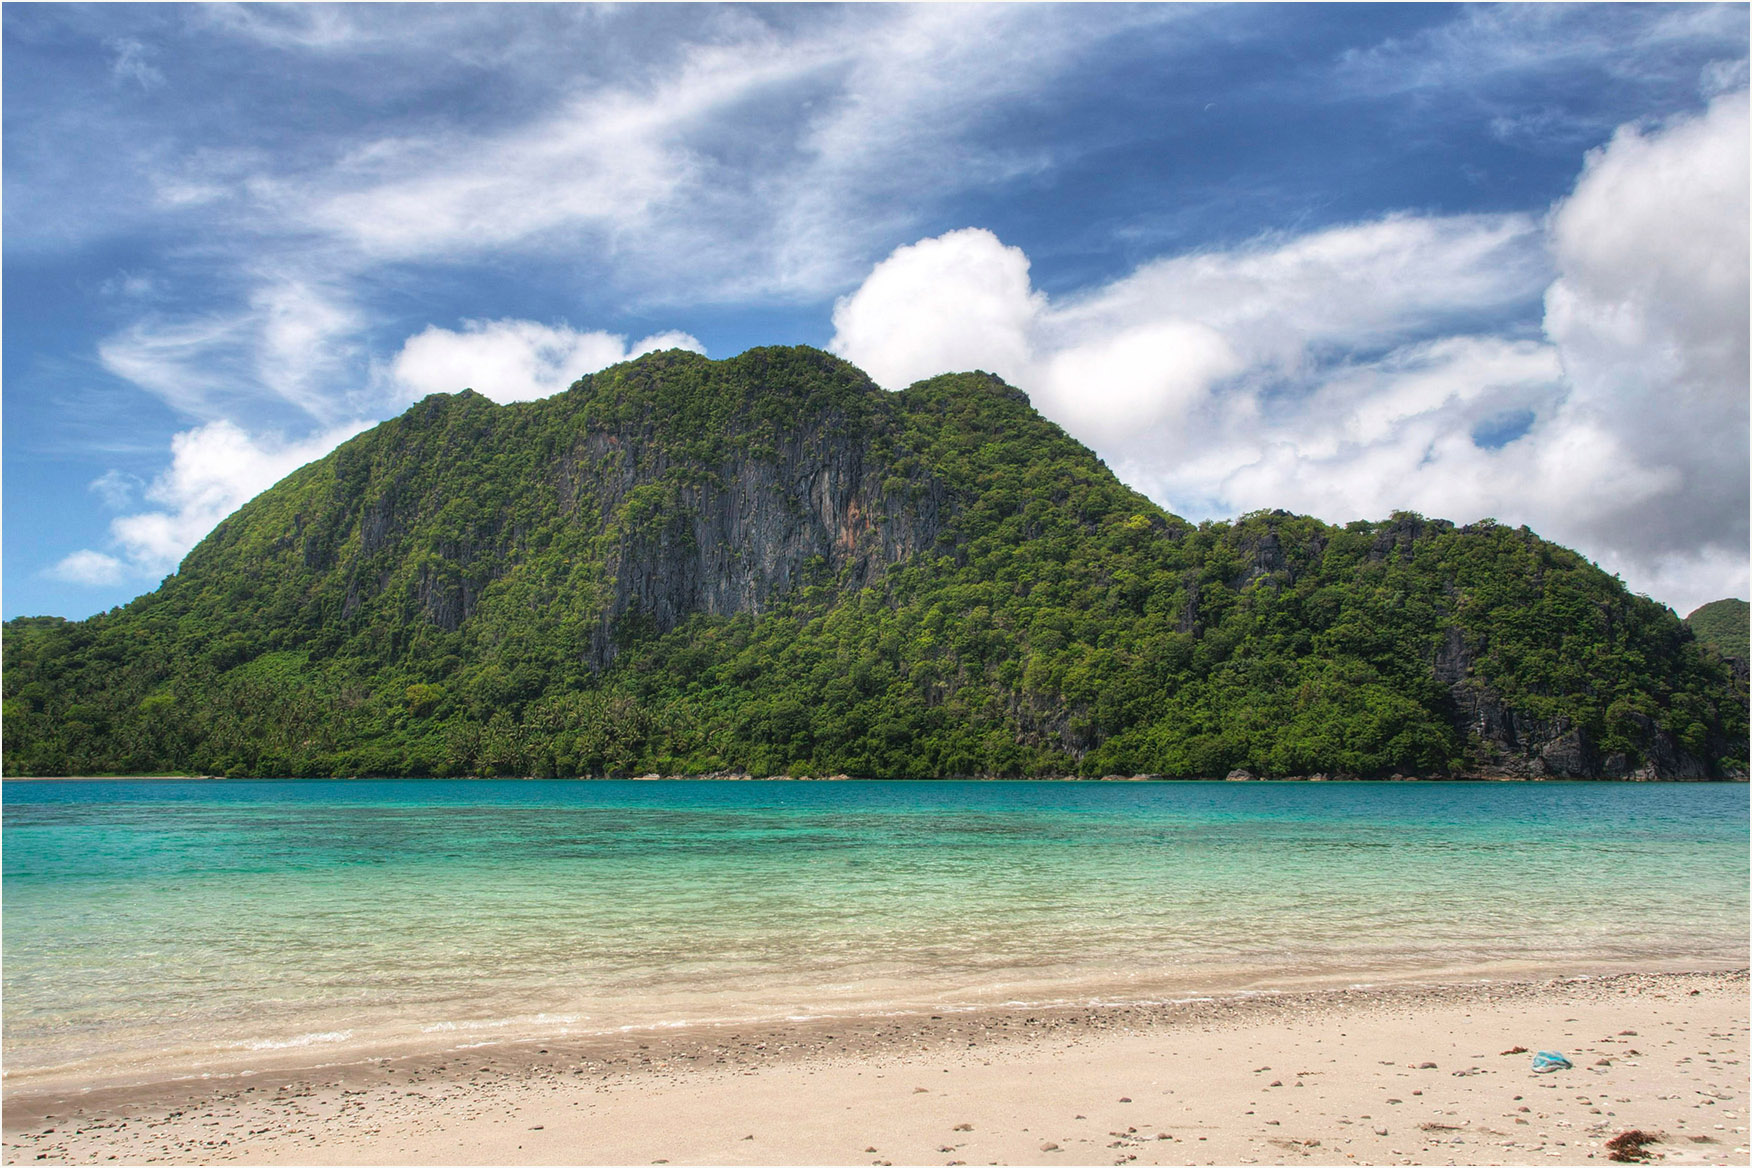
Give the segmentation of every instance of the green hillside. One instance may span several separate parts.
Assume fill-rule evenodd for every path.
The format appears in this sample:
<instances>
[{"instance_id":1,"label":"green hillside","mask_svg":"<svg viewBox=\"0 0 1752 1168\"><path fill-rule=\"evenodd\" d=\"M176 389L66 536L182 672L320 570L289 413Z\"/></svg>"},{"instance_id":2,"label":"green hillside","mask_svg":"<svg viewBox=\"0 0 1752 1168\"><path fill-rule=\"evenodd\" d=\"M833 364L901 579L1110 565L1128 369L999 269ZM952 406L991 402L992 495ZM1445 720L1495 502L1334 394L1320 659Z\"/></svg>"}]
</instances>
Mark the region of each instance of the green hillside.
<instances>
[{"instance_id":1,"label":"green hillside","mask_svg":"<svg viewBox=\"0 0 1752 1168\"><path fill-rule=\"evenodd\" d=\"M721 362L674 350L610 368L547 400L501 407L474 393L434 396L291 475L225 520L157 591L91 621L15 620L3 630L6 774L195 772L242 775L575 775L734 772L897 777L1138 773L1221 777L1237 766L1275 775L1479 774L1708 778L1746 773L1747 686L1668 609L1632 595L1581 557L1525 531L1491 524L1465 528L1408 514L1339 528L1278 511L1192 526L1122 485L1094 455L1032 410L1024 395L985 373L942 376L890 395L849 364L812 349L764 348Z\"/></svg>"},{"instance_id":2,"label":"green hillside","mask_svg":"<svg viewBox=\"0 0 1752 1168\"><path fill-rule=\"evenodd\" d=\"M1738 599L1724 599L1705 604L1692 612L1685 620L1698 641L1715 649L1724 656L1744 662L1752 655L1752 622L1747 601Z\"/></svg>"}]
</instances>

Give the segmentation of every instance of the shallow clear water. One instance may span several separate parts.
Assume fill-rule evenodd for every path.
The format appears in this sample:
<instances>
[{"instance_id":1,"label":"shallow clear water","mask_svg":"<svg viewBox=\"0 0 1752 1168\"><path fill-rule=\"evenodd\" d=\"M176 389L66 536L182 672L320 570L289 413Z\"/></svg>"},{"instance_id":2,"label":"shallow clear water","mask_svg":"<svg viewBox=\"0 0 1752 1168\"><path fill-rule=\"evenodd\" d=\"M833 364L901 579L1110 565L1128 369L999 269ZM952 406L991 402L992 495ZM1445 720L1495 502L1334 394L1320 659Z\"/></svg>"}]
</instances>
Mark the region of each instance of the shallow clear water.
<instances>
[{"instance_id":1,"label":"shallow clear water","mask_svg":"<svg viewBox=\"0 0 1752 1168\"><path fill-rule=\"evenodd\" d=\"M87 781L4 784L4 1050L7 1079L212 1067L289 1050L469 1041L675 1023L990 1004L1136 1000L1335 982L1746 964L1748 942L1748 787L1739 784L1241 784L366 781Z\"/></svg>"}]
</instances>

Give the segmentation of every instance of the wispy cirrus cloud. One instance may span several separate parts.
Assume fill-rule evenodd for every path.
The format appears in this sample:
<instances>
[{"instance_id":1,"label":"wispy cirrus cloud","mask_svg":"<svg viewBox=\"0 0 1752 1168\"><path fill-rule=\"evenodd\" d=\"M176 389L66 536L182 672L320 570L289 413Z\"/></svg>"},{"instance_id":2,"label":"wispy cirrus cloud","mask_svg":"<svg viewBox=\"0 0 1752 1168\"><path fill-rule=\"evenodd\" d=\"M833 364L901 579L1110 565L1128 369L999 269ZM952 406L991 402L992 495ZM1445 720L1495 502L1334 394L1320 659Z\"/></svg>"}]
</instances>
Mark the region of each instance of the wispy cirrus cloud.
<instances>
[{"instance_id":1,"label":"wispy cirrus cloud","mask_svg":"<svg viewBox=\"0 0 1752 1168\"><path fill-rule=\"evenodd\" d=\"M1485 101L1490 92L1571 72L1605 73L1622 83L1696 85L1696 51L1745 38L1743 14L1728 6L1680 5L1645 7L1498 4L1469 6L1456 11L1455 19L1342 54L1336 81L1373 94L1466 94Z\"/></svg>"},{"instance_id":2,"label":"wispy cirrus cloud","mask_svg":"<svg viewBox=\"0 0 1752 1168\"><path fill-rule=\"evenodd\" d=\"M969 139L996 105L1025 92L1115 29L1113 19L1085 27L1057 13L925 8L884 11L842 10L799 33L744 18L711 21L716 39L673 46L665 64L554 89L520 118L469 127L450 120L338 135L327 158L296 150L280 156L247 142L204 144L147 168L148 181L165 212L204 215L220 230L181 250L184 281L204 271L235 291L201 311L142 315L99 345L103 366L191 416L259 423L298 408L321 426L369 409L366 288L404 273L576 250L631 304L820 297L854 278L874 239L903 225L924 208L900 195L909 185L939 201L966 186L997 182L1041 163L1038 157L979 146ZM201 20L279 50L328 56L375 52L384 38L375 13L215 8Z\"/></svg>"},{"instance_id":3,"label":"wispy cirrus cloud","mask_svg":"<svg viewBox=\"0 0 1752 1168\"><path fill-rule=\"evenodd\" d=\"M164 74L150 63L150 49L140 41L132 38L116 38L107 43L115 55L112 67L112 77L118 83L132 83L147 91L165 83Z\"/></svg>"},{"instance_id":4,"label":"wispy cirrus cloud","mask_svg":"<svg viewBox=\"0 0 1752 1168\"><path fill-rule=\"evenodd\" d=\"M111 383L80 388L118 403L137 388L160 441L223 422L266 451L387 415L419 391L474 385L509 401L563 386L589 366L659 341L736 346L824 336L831 303L846 351L868 352L884 379L929 360L1021 370L1041 403L1079 398L1079 423L1134 480L1187 510L1237 505L1272 487L1272 465L1364 506L1366 482L1338 486L1344 442L1366 450L1403 437L1384 474L1459 433L1476 450L1522 449L1572 387L1551 361L1587 346L1539 331L1552 282L1599 300L1559 259L1541 218L1588 148L1628 119L1697 108L1700 94L1744 87L1744 12L1731 8L1297 10L1182 6L207 6L27 8L8 15L8 275L81 273L103 295L83 327ZM153 509L185 536L208 510L158 500ZM940 323L986 313L957 340ZM154 482L155 470L130 452L127 473ZM58 39L87 53L32 56ZM149 561L105 543L118 564ZM1350 419L1329 426L1316 401Z\"/></svg>"},{"instance_id":5,"label":"wispy cirrus cloud","mask_svg":"<svg viewBox=\"0 0 1752 1168\"><path fill-rule=\"evenodd\" d=\"M359 410L358 387L346 384L358 361L362 315L333 290L320 288L293 275L264 281L250 291L243 305L203 314L143 316L98 344L98 357L104 368L149 392L179 412L201 419L260 415L265 403L327 425Z\"/></svg>"}]
</instances>

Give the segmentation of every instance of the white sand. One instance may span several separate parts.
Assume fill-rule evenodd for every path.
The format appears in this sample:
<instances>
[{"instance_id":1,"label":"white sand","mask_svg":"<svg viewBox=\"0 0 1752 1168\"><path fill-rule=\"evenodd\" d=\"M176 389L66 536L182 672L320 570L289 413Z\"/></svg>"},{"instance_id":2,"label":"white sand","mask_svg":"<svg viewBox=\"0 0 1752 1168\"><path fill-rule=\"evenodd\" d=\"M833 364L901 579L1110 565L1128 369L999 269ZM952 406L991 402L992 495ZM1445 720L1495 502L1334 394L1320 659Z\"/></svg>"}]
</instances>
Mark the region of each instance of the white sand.
<instances>
[{"instance_id":1,"label":"white sand","mask_svg":"<svg viewBox=\"0 0 1752 1168\"><path fill-rule=\"evenodd\" d=\"M1660 1135L1649 1150L1666 1163L1748 1163L1748 981L1739 973L1622 975L1591 980L1310 993L1166 1007L862 1020L778 1028L730 1028L587 1047L479 1050L313 1071L294 1068L201 1085L171 1084L67 1097L7 1095L4 1120L5 1162L493 1163L1180 1164L1322 1163L1523 1164L1606 1162L1605 1140L1633 1127ZM1504 1055L1512 1046L1563 1051L1575 1068L1534 1076L1528 1054Z\"/></svg>"}]
</instances>

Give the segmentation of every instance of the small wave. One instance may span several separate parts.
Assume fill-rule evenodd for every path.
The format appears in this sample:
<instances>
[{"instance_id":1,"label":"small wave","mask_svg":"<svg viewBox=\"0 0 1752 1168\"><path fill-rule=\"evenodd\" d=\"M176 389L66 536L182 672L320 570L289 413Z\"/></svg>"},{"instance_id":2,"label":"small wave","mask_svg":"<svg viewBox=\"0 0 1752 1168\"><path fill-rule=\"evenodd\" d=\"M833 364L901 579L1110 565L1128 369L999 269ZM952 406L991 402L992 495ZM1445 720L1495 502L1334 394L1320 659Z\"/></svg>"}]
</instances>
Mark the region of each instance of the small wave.
<instances>
[{"instance_id":1,"label":"small wave","mask_svg":"<svg viewBox=\"0 0 1752 1168\"><path fill-rule=\"evenodd\" d=\"M323 1044L342 1042L352 1037L354 1032L349 1030L311 1033L284 1040L263 1039L231 1045L251 1050L270 1050L295 1048Z\"/></svg>"},{"instance_id":2,"label":"small wave","mask_svg":"<svg viewBox=\"0 0 1752 1168\"><path fill-rule=\"evenodd\" d=\"M425 1025L420 1028L421 1033L441 1033L459 1031L493 1030L522 1025L568 1025L582 1020L585 1016L577 1014L563 1014L553 1015L544 1013L530 1017L451 1021L447 1020Z\"/></svg>"}]
</instances>

